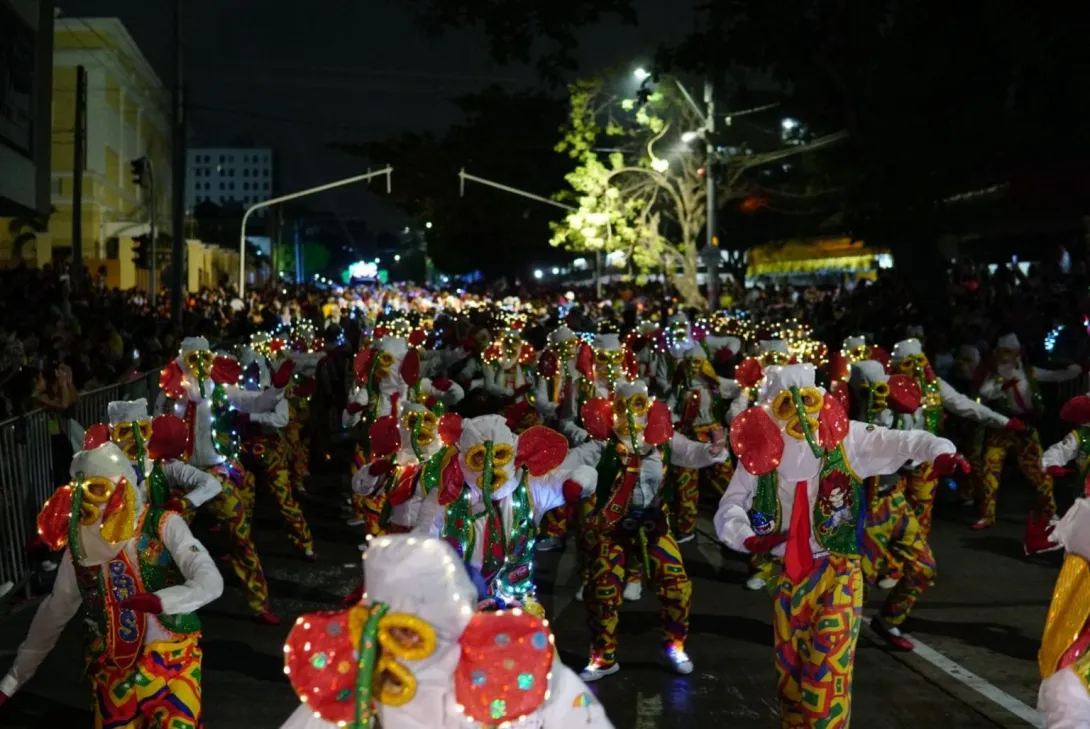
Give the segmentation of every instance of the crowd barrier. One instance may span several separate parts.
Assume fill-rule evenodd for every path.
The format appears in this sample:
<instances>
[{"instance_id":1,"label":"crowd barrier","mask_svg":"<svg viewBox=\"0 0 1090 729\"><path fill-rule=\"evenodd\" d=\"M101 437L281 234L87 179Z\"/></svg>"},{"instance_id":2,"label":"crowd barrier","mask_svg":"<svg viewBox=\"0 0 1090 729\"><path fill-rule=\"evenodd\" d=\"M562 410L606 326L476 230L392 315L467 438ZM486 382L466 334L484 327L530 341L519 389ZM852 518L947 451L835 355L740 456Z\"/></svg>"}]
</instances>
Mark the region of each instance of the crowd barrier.
<instances>
[{"instance_id":1,"label":"crowd barrier","mask_svg":"<svg viewBox=\"0 0 1090 729\"><path fill-rule=\"evenodd\" d=\"M159 370L145 373L132 380L83 393L70 412L60 416L44 410L37 410L0 423L0 593L0 604L29 588L31 565L26 552L27 539L35 532L36 514L55 489L52 436L71 436L69 421L73 420L83 429L107 420L107 406L110 401L147 398L150 410L154 408L158 392Z\"/></svg>"}]
</instances>

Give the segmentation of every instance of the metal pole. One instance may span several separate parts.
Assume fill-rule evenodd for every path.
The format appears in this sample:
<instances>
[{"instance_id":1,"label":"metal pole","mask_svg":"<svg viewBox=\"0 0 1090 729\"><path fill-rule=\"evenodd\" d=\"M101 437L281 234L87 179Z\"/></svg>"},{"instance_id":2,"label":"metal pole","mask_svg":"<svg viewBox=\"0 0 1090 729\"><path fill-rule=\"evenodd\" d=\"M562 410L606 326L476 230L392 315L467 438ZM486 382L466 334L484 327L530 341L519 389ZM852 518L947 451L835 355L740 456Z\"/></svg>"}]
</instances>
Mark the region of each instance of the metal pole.
<instances>
[{"instance_id":1,"label":"metal pole","mask_svg":"<svg viewBox=\"0 0 1090 729\"><path fill-rule=\"evenodd\" d=\"M176 323L181 323L183 296L183 279L187 267L184 222L184 208L186 175L185 126L183 91L184 78L183 72L182 25L183 13L181 0L174 0L173 54L174 58L174 73L172 95L172 212L171 314Z\"/></svg>"},{"instance_id":2,"label":"metal pole","mask_svg":"<svg viewBox=\"0 0 1090 729\"><path fill-rule=\"evenodd\" d=\"M602 257L601 250L597 250L595 253L596 283L596 298L601 302L602 294L602 286L601 282L602 274Z\"/></svg>"},{"instance_id":3,"label":"metal pole","mask_svg":"<svg viewBox=\"0 0 1090 729\"><path fill-rule=\"evenodd\" d=\"M85 68L81 65L76 68L76 97L74 143L72 209L72 240L71 244L72 256L70 279L70 284L74 291L79 289L82 283L83 261L82 230L82 183L86 160L86 131L87 77Z\"/></svg>"},{"instance_id":4,"label":"metal pole","mask_svg":"<svg viewBox=\"0 0 1090 729\"><path fill-rule=\"evenodd\" d=\"M239 253L240 257L239 268L239 292L240 298L244 294L245 286L245 264L246 224L250 215L256 211L285 201L306 196L384 175L387 175L387 189L390 190L393 167L388 166L381 170L340 180L256 203L245 211L240 228Z\"/></svg>"},{"instance_id":5,"label":"metal pole","mask_svg":"<svg viewBox=\"0 0 1090 729\"><path fill-rule=\"evenodd\" d=\"M148 297L152 312L157 311L158 274L157 263L157 185L152 163L150 158L146 158L146 163L145 167L149 178L150 200L150 213L149 228L150 250L149 280Z\"/></svg>"},{"instance_id":6,"label":"metal pole","mask_svg":"<svg viewBox=\"0 0 1090 729\"><path fill-rule=\"evenodd\" d=\"M715 145L714 141L715 121L714 86L709 77L705 82L705 101L707 108L705 137L707 158L705 167L707 212L706 217L708 254L706 263L708 276L708 293L709 311L718 310L719 294L719 255L716 222L716 187L714 171L715 155Z\"/></svg>"}]
</instances>

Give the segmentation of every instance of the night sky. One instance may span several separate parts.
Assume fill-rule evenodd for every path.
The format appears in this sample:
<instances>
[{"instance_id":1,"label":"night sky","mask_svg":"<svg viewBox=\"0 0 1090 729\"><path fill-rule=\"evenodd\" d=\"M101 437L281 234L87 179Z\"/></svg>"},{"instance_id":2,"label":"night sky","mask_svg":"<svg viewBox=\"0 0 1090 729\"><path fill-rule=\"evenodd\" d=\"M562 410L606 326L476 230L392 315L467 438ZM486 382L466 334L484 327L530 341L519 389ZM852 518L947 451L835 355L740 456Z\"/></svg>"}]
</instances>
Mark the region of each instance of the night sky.
<instances>
[{"instance_id":1,"label":"night sky","mask_svg":"<svg viewBox=\"0 0 1090 729\"><path fill-rule=\"evenodd\" d=\"M433 40L416 25L408 4L402 0L308 0L185 0L184 45L191 145L227 144L242 136L281 153L281 188L285 193L365 171L366 164L326 148L331 141L377 141L404 131L440 131L458 120L458 111L449 99L497 83L517 90L538 84L534 68L520 65L501 66L490 59L483 32L452 32ZM580 63L583 74L604 68L631 67L650 59L659 43L674 40L693 30L699 0L644 0L637 2L639 26L626 26L617 21L604 22L581 33ZM167 0L58 0L58 6L67 17L118 17L166 83L170 82L171 1ZM396 231L404 224L399 212L360 189L313 197L313 208L332 210L340 216L366 218L373 231Z\"/></svg>"}]
</instances>

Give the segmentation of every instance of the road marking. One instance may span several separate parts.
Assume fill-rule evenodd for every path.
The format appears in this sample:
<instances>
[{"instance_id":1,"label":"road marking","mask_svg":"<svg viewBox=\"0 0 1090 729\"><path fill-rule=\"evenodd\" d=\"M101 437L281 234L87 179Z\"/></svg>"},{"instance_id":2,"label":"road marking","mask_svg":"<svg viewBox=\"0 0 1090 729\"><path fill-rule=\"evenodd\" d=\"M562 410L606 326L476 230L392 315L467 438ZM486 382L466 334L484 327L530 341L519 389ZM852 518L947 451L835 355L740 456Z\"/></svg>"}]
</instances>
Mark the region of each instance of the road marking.
<instances>
[{"instance_id":1,"label":"road marking","mask_svg":"<svg viewBox=\"0 0 1090 729\"><path fill-rule=\"evenodd\" d=\"M662 699L661 695L657 695L650 697L646 697L641 693L637 693L637 714L634 729L658 729L662 712Z\"/></svg>"},{"instance_id":2,"label":"road marking","mask_svg":"<svg viewBox=\"0 0 1090 729\"><path fill-rule=\"evenodd\" d=\"M1042 729L1044 725L1039 713L1033 708L973 673L944 655L922 643L913 635L911 639L915 646L914 655L918 656L961 683L975 691L1010 713L1025 721L1037 729Z\"/></svg>"}]
</instances>

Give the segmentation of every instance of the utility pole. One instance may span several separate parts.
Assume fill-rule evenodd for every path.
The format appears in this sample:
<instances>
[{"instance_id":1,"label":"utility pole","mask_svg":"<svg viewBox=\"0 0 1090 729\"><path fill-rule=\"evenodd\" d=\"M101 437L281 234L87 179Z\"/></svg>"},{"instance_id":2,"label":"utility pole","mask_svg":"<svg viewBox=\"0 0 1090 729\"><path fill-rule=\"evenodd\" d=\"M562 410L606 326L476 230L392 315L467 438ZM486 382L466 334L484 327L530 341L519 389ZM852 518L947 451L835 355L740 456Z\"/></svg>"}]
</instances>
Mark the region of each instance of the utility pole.
<instances>
[{"instance_id":1,"label":"utility pole","mask_svg":"<svg viewBox=\"0 0 1090 729\"><path fill-rule=\"evenodd\" d=\"M720 252L718 245L716 222L717 207L716 202L716 183L714 169L716 152L714 139L715 119L714 86L709 76L705 81L704 96L706 107L706 161L705 170L707 211L706 216L707 231L705 253L705 261L708 279L707 286L709 311L717 311L719 303L719 274Z\"/></svg>"},{"instance_id":2,"label":"utility pole","mask_svg":"<svg viewBox=\"0 0 1090 729\"><path fill-rule=\"evenodd\" d=\"M158 279L157 252L157 197L158 191L154 169L150 158L146 158L146 168L149 179L150 209L149 227L150 249L148 300L153 313L157 311Z\"/></svg>"},{"instance_id":3,"label":"utility pole","mask_svg":"<svg viewBox=\"0 0 1090 729\"><path fill-rule=\"evenodd\" d=\"M83 260L82 229L82 183L86 160L86 137L87 77L85 67L81 65L76 68L76 95L74 144L72 210L72 237L71 248L72 256L70 276L70 284L73 290L77 290L82 286Z\"/></svg>"},{"instance_id":4,"label":"utility pole","mask_svg":"<svg viewBox=\"0 0 1090 729\"><path fill-rule=\"evenodd\" d=\"M173 38L174 73L172 95L172 177L171 194L172 217L171 315L175 323L181 324L183 294L183 279L186 267L186 248L184 224L184 208L186 175L185 126L183 90L182 19L182 0L173 0L174 19Z\"/></svg>"}]
</instances>

